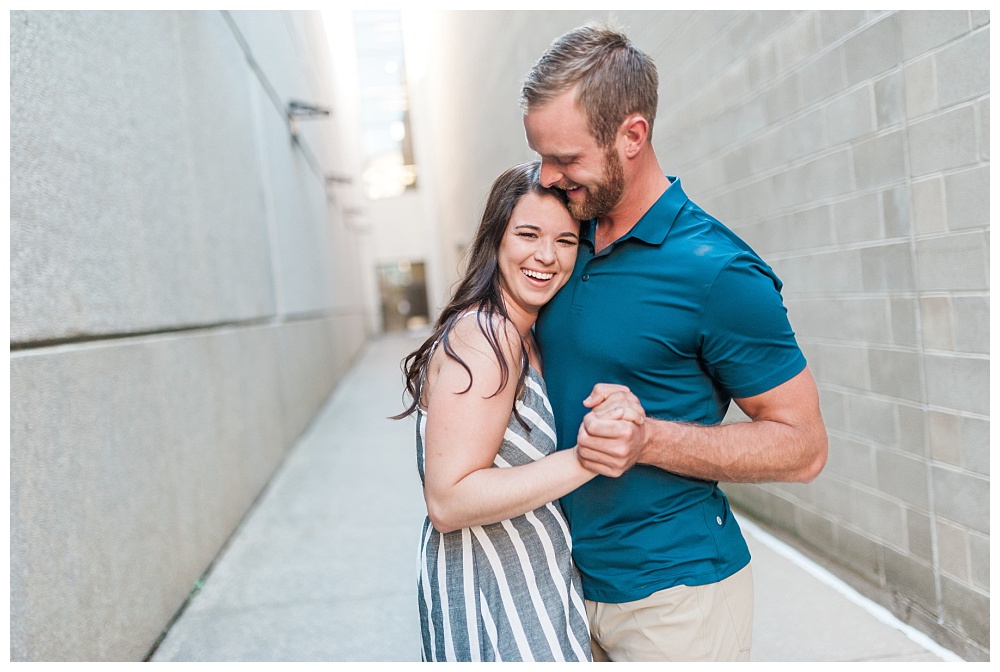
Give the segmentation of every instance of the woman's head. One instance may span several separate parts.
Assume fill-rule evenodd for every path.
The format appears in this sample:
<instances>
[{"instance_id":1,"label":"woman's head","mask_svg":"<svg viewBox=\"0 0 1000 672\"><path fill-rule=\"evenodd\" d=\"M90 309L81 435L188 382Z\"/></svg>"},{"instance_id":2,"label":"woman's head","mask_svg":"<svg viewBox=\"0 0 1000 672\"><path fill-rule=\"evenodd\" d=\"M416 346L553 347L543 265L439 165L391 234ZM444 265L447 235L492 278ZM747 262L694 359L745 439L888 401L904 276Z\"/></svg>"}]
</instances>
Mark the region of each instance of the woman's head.
<instances>
[{"instance_id":1,"label":"woman's head","mask_svg":"<svg viewBox=\"0 0 1000 672\"><path fill-rule=\"evenodd\" d=\"M568 280L574 268L579 244L580 222L572 217L565 205L553 196L539 194L531 190L519 199L510 218L498 252L498 261L504 298L509 318L524 333L534 322L540 308L551 300Z\"/></svg>"},{"instance_id":2,"label":"woman's head","mask_svg":"<svg viewBox=\"0 0 1000 672\"><path fill-rule=\"evenodd\" d=\"M470 310L477 310L479 326L497 357L501 372L501 389L506 385L509 373L507 362L502 350L501 321L493 318L512 319L506 301L511 300L511 310L533 310L552 297L567 279L572 270L579 232L579 222L573 219L565 208L566 198L562 190L542 187L538 180L540 161L513 166L499 176L491 187L480 223L468 254L465 272L448 304L442 311L429 338L402 362L407 392L411 400L407 410L394 417L401 418L414 413L420 400L421 383L435 346L440 343L442 350L469 371L471 389L471 371L450 346L448 333L452 325ZM527 347L522 341L522 365L518 374L518 394L523 386L528 367ZM552 270L556 265L561 270L557 273ZM545 251L546 246L559 252Z\"/></svg>"},{"instance_id":3,"label":"woman's head","mask_svg":"<svg viewBox=\"0 0 1000 672\"><path fill-rule=\"evenodd\" d=\"M571 219L565 209L566 197L562 190L542 187L538 181L540 163L537 161L518 165L507 170L494 181L488 196L483 215L470 249L465 272L449 308L453 308L458 311L481 302L494 309L502 305L503 273L499 261L501 247L508 233L515 212L522 200L529 194L539 200L559 202L562 212L549 210L556 216L564 216L559 233L571 229L574 235L578 235L579 223ZM560 278L560 287L567 279Z\"/></svg>"}]
</instances>

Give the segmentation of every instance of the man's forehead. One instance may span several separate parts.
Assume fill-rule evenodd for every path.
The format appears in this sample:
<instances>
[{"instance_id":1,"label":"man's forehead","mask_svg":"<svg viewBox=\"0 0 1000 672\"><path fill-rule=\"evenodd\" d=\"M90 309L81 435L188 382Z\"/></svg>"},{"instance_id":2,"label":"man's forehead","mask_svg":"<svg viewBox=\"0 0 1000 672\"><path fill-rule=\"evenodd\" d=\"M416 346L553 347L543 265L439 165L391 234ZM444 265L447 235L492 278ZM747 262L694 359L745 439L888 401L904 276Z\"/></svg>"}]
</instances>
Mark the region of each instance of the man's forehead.
<instances>
[{"instance_id":1,"label":"man's forehead","mask_svg":"<svg viewBox=\"0 0 1000 672\"><path fill-rule=\"evenodd\" d=\"M539 153L550 155L575 155L586 151L596 144L585 116L578 111L562 107L543 106L525 113L523 118L526 136L529 146Z\"/></svg>"},{"instance_id":2,"label":"man's forehead","mask_svg":"<svg viewBox=\"0 0 1000 672\"><path fill-rule=\"evenodd\" d=\"M526 136L529 147L534 151L546 158L570 158L579 156L586 152L587 148L584 143L579 142L576 138L569 136L564 130L549 127L540 129L536 132L527 132Z\"/></svg>"}]
</instances>

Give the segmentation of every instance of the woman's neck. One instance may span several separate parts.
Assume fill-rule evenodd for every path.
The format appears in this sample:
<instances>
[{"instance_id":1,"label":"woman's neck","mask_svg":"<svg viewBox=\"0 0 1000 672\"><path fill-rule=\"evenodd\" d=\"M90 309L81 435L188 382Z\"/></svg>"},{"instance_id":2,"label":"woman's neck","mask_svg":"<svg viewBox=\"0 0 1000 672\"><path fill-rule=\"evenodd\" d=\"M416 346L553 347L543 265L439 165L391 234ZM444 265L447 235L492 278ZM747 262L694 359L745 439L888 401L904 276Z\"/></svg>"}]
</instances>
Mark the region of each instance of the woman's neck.
<instances>
[{"instance_id":1,"label":"woman's neck","mask_svg":"<svg viewBox=\"0 0 1000 672\"><path fill-rule=\"evenodd\" d=\"M522 337L522 338L529 339L532 328L537 318L537 311L533 312L529 312L514 302L510 301L504 295L504 304L509 318Z\"/></svg>"}]
</instances>

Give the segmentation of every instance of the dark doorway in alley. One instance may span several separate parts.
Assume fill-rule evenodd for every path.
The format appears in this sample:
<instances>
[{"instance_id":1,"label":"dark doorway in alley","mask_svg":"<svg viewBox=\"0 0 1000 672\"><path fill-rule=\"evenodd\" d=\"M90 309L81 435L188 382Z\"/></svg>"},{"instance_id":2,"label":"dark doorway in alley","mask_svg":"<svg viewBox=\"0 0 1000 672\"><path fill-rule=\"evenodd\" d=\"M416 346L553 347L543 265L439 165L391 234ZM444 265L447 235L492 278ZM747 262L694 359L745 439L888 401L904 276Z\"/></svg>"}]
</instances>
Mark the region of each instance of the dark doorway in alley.
<instances>
[{"instance_id":1,"label":"dark doorway in alley","mask_svg":"<svg viewBox=\"0 0 1000 672\"><path fill-rule=\"evenodd\" d=\"M379 265L377 269L384 331L388 332L418 329L427 325L429 318L424 262L420 261L402 260L398 262Z\"/></svg>"}]
</instances>

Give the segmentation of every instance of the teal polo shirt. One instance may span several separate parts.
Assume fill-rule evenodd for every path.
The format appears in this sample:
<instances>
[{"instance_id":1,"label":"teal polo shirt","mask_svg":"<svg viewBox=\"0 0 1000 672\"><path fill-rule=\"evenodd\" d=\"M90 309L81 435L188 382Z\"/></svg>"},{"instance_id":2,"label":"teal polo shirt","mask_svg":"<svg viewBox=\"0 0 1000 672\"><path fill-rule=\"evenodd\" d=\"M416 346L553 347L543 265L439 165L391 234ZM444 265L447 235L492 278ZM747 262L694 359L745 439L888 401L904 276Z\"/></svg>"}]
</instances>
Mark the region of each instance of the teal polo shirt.
<instances>
[{"instance_id":1,"label":"teal polo shirt","mask_svg":"<svg viewBox=\"0 0 1000 672\"><path fill-rule=\"evenodd\" d=\"M594 255L594 221L584 226L575 269L568 283L542 311L536 324L547 390L555 414L560 450L573 446L586 409L581 403L597 382L625 384L639 397L648 417L708 425L720 424L732 399L757 395L789 380L807 365L794 337L780 295L781 281L747 244L687 198L678 179L671 177L672 184L626 236ZM636 465L618 479L599 476L560 500L571 526L574 558L582 574L586 599L615 603L636 600L674 585L702 585L723 580L748 564L751 555L718 483L687 478L651 466Z\"/></svg>"}]
</instances>

